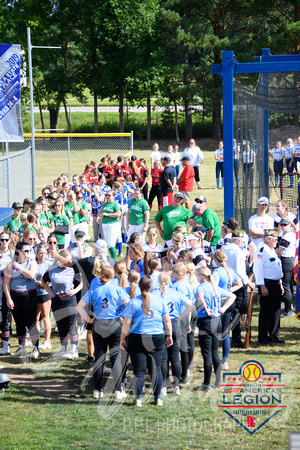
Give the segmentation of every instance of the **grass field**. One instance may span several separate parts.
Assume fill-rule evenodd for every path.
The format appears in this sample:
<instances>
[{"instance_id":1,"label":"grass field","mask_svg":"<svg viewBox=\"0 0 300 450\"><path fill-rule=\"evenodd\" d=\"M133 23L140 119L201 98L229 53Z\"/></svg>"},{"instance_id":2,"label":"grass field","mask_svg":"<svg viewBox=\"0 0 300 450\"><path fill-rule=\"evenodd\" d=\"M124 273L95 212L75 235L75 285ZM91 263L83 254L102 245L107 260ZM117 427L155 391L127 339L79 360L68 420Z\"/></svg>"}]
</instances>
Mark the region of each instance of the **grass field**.
<instances>
[{"instance_id":1,"label":"grass field","mask_svg":"<svg viewBox=\"0 0 300 450\"><path fill-rule=\"evenodd\" d=\"M257 343L258 305L255 299L253 312L252 341L249 349L232 349L229 358L229 371L237 372L242 364L250 359L262 363L267 372L282 372L282 383L286 385L281 403L286 406L282 412L251 436L218 407L222 402L222 390L215 389L208 393L194 393L191 388L203 382L202 360L196 338L195 368L191 373L191 385L182 388L180 398L170 393L161 409L155 406L147 388L144 397L144 406L137 410L133 405L133 397L130 388L132 371L128 375L128 396L121 405L115 403L108 393L99 402L92 398L93 383L88 368L85 364L86 348L84 341L80 341L79 352L80 358L73 362L52 362L51 353L44 352L38 360L32 363L9 355L0 358L0 364L11 379L11 387L0 398L0 420L1 426L0 449L55 449L78 448L113 449L229 449L283 449L288 448L289 432L299 431L300 397L299 321L293 318L283 318L281 324L281 335L286 341L286 346L259 347ZM192 199L201 194L206 196L210 207L218 213L219 219L223 222L223 190L215 190L215 181L213 153L205 152L205 161L200 170L202 190L194 189ZM64 152L37 152L37 191L68 169ZM99 160L102 155L96 152L87 152L77 156L72 163L72 173L81 172L84 164L94 158ZM134 151L137 156L149 159L150 151ZM15 333L11 339L11 352L18 348ZM52 341L54 349L60 348L57 335L53 335ZM155 203L151 216L152 221L157 208ZM104 390L109 390L109 377Z\"/></svg>"}]
</instances>

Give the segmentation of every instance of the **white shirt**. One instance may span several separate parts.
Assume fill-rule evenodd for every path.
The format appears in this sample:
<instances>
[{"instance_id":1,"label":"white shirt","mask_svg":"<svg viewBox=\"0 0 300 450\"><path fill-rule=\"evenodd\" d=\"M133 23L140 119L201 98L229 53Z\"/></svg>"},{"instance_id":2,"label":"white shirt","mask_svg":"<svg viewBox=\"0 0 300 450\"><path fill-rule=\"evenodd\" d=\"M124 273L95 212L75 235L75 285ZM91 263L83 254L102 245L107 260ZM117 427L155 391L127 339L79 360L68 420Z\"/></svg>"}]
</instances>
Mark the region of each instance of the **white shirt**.
<instances>
[{"instance_id":1,"label":"white shirt","mask_svg":"<svg viewBox=\"0 0 300 450\"><path fill-rule=\"evenodd\" d=\"M156 246L155 247L151 247L147 244L149 243L146 243L142 245L144 252L148 252L159 253L163 251L164 249L164 247L160 244L156 244Z\"/></svg>"},{"instance_id":2,"label":"white shirt","mask_svg":"<svg viewBox=\"0 0 300 450\"><path fill-rule=\"evenodd\" d=\"M285 152L285 157L286 159L290 159L292 158L292 154L294 147L293 145L290 145L286 147Z\"/></svg>"},{"instance_id":3,"label":"white shirt","mask_svg":"<svg viewBox=\"0 0 300 450\"><path fill-rule=\"evenodd\" d=\"M151 158L153 163L157 160L161 161L159 160L161 160L161 155L159 151L152 151L150 155L150 160Z\"/></svg>"},{"instance_id":4,"label":"white shirt","mask_svg":"<svg viewBox=\"0 0 300 450\"><path fill-rule=\"evenodd\" d=\"M224 250L227 256L227 260L226 262L228 267L230 267L239 277L245 285L248 284L249 280L247 274L246 275L245 255L243 252L236 243L231 243L222 246L222 250Z\"/></svg>"},{"instance_id":5,"label":"white shirt","mask_svg":"<svg viewBox=\"0 0 300 450\"><path fill-rule=\"evenodd\" d=\"M179 165L180 161L180 152L174 152L174 159L175 165Z\"/></svg>"},{"instance_id":6,"label":"white shirt","mask_svg":"<svg viewBox=\"0 0 300 450\"><path fill-rule=\"evenodd\" d=\"M233 146L233 150L237 152L235 153L234 154L234 159L237 160L239 159L240 150L240 146L238 145L234 147Z\"/></svg>"},{"instance_id":7,"label":"white shirt","mask_svg":"<svg viewBox=\"0 0 300 450\"><path fill-rule=\"evenodd\" d=\"M267 229L273 229L274 227L274 220L270 215L266 214L263 216L257 216L257 214L256 214L252 216L251 216L248 221L248 227L250 231L250 228L253 232L260 231ZM253 239L252 240L256 246L260 243L263 242L263 237L259 238Z\"/></svg>"},{"instance_id":8,"label":"white shirt","mask_svg":"<svg viewBox=\"0 0 300 450\"><path fill-rule=\"evenodd\" d=\"M296 246L296 234L292 231L286 232L288 233L283 234L282 230L281 230L278 235L280 237L285 240L289 242L289 243L288 247L284 247L279 244L279 247L284 248L283 252L281 255L282 257L291 258L295 258Z\"/></svg>"},{"instance_id":9,"label":"white shirt","mask_svg":"<svg viewBox=\"0 0 300 450\"><path fill-rule=\"evenodd\" d=\"M241 249L247 258L248 254L248 250L249 240L249 236L245 233L244 235L242 247L241 245L240 249ZM223 242L219 241L220 245L225 245L227 244L225 243L231 241L232 235L232 233L229 233L225 235ZM228 240L229 238L229 241ZM223 250L223 247L222 248Z\"/></svg>"},{"instance_id":10,"label":"white shirt","mask_svg":"<svg viewBox=\"0 0 300 450\"><path fill-rule=\"evenodd\" d=\"M274 221L274 227L276 222L277 225L282 219L282 217L280 217L277 213L272 216L272 217ZM296 217L293 213L289 212L288 212L286 217L284 218L286 218L292 223Z\"/></svg>"},{"instance_id":11,"label":"white shirt","mask_svg":"<svg viewBox=\"0 0 300 450\"><path fill-rule=\"evenodd\" d=\"M176 165L176 159L174 155L176 154L174 152L170 153L168 152L164 154L163 154L162 158L167 157L169 157L171 161L171 166L174 167L172 166Z\"/></svg>"},{"instance_id":12,"label":"white shirt","mask_svg":"<svg viewBox=\"0 0 300 450\"><path fill-rule=\"evenodd\" d=\"M265 243L256 250L254 257L254 263L253 270L255 277L256 285L265 285L265 279L277 280L281 279L283 275L281 262L278 256L275 251L275 249L272 249Z\"/></svg>"},{"instance_id":13,"label":"white shirt","mask_svg":"<svg viewBox=\"0 0 300 450\"><path fill-rule=\"evenodd\" d=\"M273 148L270 152L274 158L275 161L280 161L284 158L285 154L285 152L284 148Z\"/></svg>"},{"instance_id":14,"label":"white shirt","mask_svg":"<svg viewBox=\"0 0 300 450\"><path fill-rule=\"evenodd\" d=\"M191 147L185 148L185 149L182 154L182 159L184 156L188 156L190 159L190 163L193 167L198 166L204 161L204 157L203 153L198 146L194 146L196 147Z\"/></svg>"}]
</instances>

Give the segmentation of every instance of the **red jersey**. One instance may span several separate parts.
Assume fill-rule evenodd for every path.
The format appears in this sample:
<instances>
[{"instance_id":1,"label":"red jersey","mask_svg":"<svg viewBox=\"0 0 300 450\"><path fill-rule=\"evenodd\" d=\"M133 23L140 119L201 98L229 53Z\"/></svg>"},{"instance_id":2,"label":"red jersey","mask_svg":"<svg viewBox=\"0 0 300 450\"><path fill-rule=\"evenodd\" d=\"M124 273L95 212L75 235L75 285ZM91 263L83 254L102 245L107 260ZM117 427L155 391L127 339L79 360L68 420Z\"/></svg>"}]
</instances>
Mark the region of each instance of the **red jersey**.
<instances>
[{"instance_id":1,"label":"red jersey","mask_svg":"<svg viewBox=\"0 0 300 450\"><path fill-rule=\"evenodd\" d=\"M103 172L102 172L106 179L107 178L114 178L114 171L108 166L103 168Z\"/></svg>"},{"instance_id":2,"label":"red jersey","mask_svg":"<svg viewBox=\"0 0 300 450\"><path fill-rule=\"evenodd\" d=\"M98 176L96 175L91 175L89 178L89 184L90 184L94 183L95 185L98 184Z\"/></svg>"},{"instance_id":3,"label":"red jersey","mask_svg":"<svg viewBox=\"0 0 300 450\"><path fill-rule=\"evenodd\" d=\"M179 178L185 178L185 181L181 183L178 184L179 191L184 191L191 192L193 191L193 187L195 174L193 166L190 164L188 164L183 170Z\"/></svg>"},{"instance_id":4,"label":"red jersey","mask_svg":"<svg viewBox=\"0 0 300 450\"><path fill-rule=\"evenodd\" d=\"M121 168L122 173L121 176L124 176L126 174L131 174L131 170L130 167L122 165Z\"/></svg>"},{"instance_id":5,"label":"red jersey","mask_svg":"<svg viewBox=\"0 0 300 450\"><path fill-rule=\"evenodd\" d=\"M160 168L157 170L154 169L154 167L151 171L152 183L152 185L160 185L160 182L161 174L163 170L164 169Z\"/></svg>"},{"instance_id":6,"label":"red jersey","mask_svg":"<svg viewBox=\"0 0 300 450\"><path fill-rule=\"evenodd\" d=\"M139 182L142 184L148 176L149 174L148 168L146 167L140 169L140 175Z\"/></svg>"},{"instance_id":7,"label":"red jersey","mask_svg":"<svg viewBox=\"0 0 300 450\"><path fill-rule=\"evenodd\" d=\"M114 177L121 176L122 176L122 171L121 166L117 165L114 168Z\"/></svg>"}]
</instances>

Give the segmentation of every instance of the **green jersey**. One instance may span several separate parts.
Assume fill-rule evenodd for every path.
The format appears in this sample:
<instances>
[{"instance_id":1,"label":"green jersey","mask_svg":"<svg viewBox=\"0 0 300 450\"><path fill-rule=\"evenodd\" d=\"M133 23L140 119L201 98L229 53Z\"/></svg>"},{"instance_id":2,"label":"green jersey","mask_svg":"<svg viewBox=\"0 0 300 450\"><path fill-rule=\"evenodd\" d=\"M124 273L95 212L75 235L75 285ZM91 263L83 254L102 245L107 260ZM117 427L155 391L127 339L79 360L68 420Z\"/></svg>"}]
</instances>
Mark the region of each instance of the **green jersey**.
<instances>
[{"instance_id":1,"label":"green jersey","mask_svg":"<svg viewBox=\"0 0 300 450\"><path fill-rule=\"evenodd\" d=\"M162 208L157 214L154 219L155 221L159 222L163 221L164 240L170 240L175 227L179 225L187 226L187 220L192 217L192 212L183 206L179 206L175 208L171 205Z\"/></svg>"},{"instance_id":2,"label":"green jersey","mask_svg":"<svg viewBox=\"0 0 300 450\"><path fill-rule=\"evenodd\" d=\"M212 210L208 208L204 211L202 217L197 216L193 216L193 219L199 223L201 225L202 225L208 230L214 229L213 237L212 238L210 242L211 246L216 246L221 238L222 238L221 233L221 229L218 217L216 213ZM205 238L206 240L206 235Z\"/></svg>"},{"instance_id":3,"label":"green jersey","mask_svg":"<svg viewBox=\"0 0 300 450\"><path fill-rule=\"evenodd\" d=\"M50 228L51 223L54 221L53 214L49 211L41 213L39 217L39 221L40 227L44 226L48 228Z\"/></svg>"},{"instance_id":4,"label":"green jersey","mask_svg":"<svg viewBox=\"0 0 300 450\"><path fill-rule=\"evenodd\" d=\"M70 222L67 216L66 215L62 215L56 216L56 214L54 214L54 218L55 224L60 225L64 225L69 226L70 224ZM58 242L58 245L64 245L65 241L65 235L63 234L54 233L57 238Z\"/></svg>"},{"instance_id":5,"label":"green jersey","mask_svg":"<svg viewBox=\"0 0 300 450\"><path fill-rule=\"evenodd\" d=\"M65 212L67 216L68 217L73 219L74 226L75 225L80 223L80 212L74 212L74 208L73 201L71 202L65 202L64 207ZM80 204L77 202L78 207L80 208Z\"/></svg>"},{"instance_id":6,"label":"green jersey","mask_svg":"<svg viewBox=\"0 0 300 450\"><path fill-rule=\"evenodd\" d=\"M81 215L79 211L79 223L83 223L88 221L89 213L90 209L90 204L84 201L80 204L80 209L83 210L88 210L88 213L84 216Z\"/></svg>"},{"instance_id":7,"label":"green jersey","mask_svg":"<svg viewBox=\"0 0 300 450\"><path fill-rule=\"evenodd\" d=\"M103 213L113 213L117 211L121 210L121 207L117 201L111 201L113 202L108 202L104 203L104 204L101 211ZM102 222L103 224L114 223L118 222L120 218L118 217L112 217L104 216L102 220Z\"/></svg>"},{"instance_id":8,"label":"green jersey","mask_svg":"<svg viewBox=\"0 0 300 450\"><path fill-rule=\"evenodd\" d=\"M18 231L18 230L21 225L21 221L19 217L18 219L12 218L10 222L5 225L5 226L8 230L9 231L14 232Z\"/></svg>"},{"instance_id":9,"label":"green jersey","mask_svg":"<svg viewBox=\"0 0 300 450\"><path fill-rule=\"evenodd\" d=\"M144 212L148 210L150 210L150 208L146 200L142 198L142 199L139 200L133 199L129 202L128 208L129 212L129 224L132 225L140 225L144 223L145 221L145 217Z\"/></svg>"}]
</instances>

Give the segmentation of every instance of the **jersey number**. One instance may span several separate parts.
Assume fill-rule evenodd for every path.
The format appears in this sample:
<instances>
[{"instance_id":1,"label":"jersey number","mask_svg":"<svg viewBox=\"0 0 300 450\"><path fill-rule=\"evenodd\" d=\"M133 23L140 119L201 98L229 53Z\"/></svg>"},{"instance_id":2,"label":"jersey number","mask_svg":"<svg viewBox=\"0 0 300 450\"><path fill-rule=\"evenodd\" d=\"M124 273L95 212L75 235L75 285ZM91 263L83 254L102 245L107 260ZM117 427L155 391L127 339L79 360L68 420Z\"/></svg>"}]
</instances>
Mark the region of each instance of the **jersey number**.
<instances>
[{"instance_id":1,"label":"jersey number","mask_svg":"<svg viewBox=\"0 0 300 450\"><path fill-rule=\"evenodd\" d=\"M109 300L107 298L103 298L101 301L100 305L102 308L103 309L107 309L109 306Z\"/></svg>"},{"instance_id":2,"label":"jersey number","mask_svg":"<svg viewBox=\"0 0 300 450\"><path fill-rule=\"evenodd\" d=\"M174 311L174 304L171 300L168 304L167 302L167 306L169 307L169 314L172 314Z\"/></svg>"}]
</instances>

